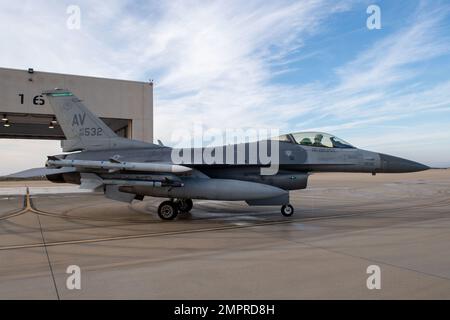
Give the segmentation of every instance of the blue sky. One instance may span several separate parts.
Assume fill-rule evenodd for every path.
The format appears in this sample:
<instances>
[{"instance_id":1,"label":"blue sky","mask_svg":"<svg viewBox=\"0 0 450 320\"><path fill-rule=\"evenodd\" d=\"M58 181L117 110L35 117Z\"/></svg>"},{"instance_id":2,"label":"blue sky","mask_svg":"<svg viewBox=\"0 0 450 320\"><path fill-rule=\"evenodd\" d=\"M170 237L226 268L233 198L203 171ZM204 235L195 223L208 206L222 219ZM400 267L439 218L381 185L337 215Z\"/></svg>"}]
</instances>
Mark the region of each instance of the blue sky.
<instances>
[{"instance_id":1,"label":"blue sky","mask_svg":"<svg viewBox=\"0 0 450 320\"><path fill-rule=\"evenodd\" d=\"M0 33L0 66L15 68L33 67L37 70L138 80L154 79L155 83L155 137L169 143L174 129L191 129L193 124L200 121L206 126L220 129L254 127L277 128L282 132L316 130L333 133L359 147L409 158L434 166L450 166L450 3L446 1L327 1L321 0L299 1L122 1L114 0L103 3L91 1L52 1L35 0L18 3L0 0L0 28L9 31ZM60 153L59 142L9 141L1 140L0 147L8 152L2 155L4 166L0 174L43 164L46 154ZM67 5L76 4L81 8L81 30L66 29ZM377 4L381 10L381 30L370 30L366 28L367 6Z\"/></svg>"}]
</instances>

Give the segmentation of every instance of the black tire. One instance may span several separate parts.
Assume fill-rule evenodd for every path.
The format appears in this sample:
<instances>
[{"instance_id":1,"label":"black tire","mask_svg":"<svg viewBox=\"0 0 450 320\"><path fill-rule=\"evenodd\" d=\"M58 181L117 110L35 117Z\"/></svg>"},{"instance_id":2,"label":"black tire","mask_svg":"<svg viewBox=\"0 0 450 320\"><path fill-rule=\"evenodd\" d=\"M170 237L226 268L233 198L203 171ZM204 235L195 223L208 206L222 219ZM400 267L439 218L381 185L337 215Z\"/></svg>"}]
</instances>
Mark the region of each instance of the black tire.
<instances>
[{"instance_id":1,"label":"black tire","mask_svg":"<svg viewBox=\"0 0 450 320\"><path fill-rule=\"evenodd\" d=\"M283 216L288 217L292 216L294 213L294 209L292 205L288 204L289 205L283 205L281 208L281 212Z\"/></svg>"},{"instance_id":2,"label":"black tire","mask_svg":"<svg viewBox=\"0 0 450 320\"><path fill-rule=\"evenodd\" d=\"M193 201L190 199L180 199L178 202L178 206L180 213L188 213L192 210L193 206Z\"/></svg>"},{"instance_id":3,"label":"black tire","mask_svg":"<svg viewBox=\"0 0 450 320\"><path fill-rule=\"evenodd\" d=\"M176 218L178 214L178 207L174 202L170 201L164 201L159 205L158 210L158 216L163 220L172 220Z\"/></svg>"}]
</instances>

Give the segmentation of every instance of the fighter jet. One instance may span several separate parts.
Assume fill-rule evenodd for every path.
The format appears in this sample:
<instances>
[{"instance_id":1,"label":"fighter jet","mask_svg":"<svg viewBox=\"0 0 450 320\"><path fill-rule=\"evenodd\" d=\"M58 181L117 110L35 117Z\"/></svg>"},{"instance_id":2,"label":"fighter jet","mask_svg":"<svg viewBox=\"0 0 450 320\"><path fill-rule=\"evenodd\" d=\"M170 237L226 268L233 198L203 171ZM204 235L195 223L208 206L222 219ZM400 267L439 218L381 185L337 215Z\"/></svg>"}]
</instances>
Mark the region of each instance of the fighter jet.
<instances>
[{"instance_id":1,"label":"fighter jet","mask_svg":"<svg viewBox=\"0 0 450 320\"><path fill-rule=\"evenodd\" d=\"M32 169L9 176L23 178L38 176L46 176L51 182L78 184L82 188L102 191L107 198L130 203L134 200L142 200L147 196L168 198L159 205L157 212L162 220L174 220L179 213L188 213L193 207L193 199L239 201L244 201L251 206L281 206L281 215L288 217L293 215L294 209L289 200L289 191L307 188L309 174L316 172L363 172L372 174L381 173L403 173L420 171L430 169L426 165L389 155L359 149L347 142L333 135L319 132L301 132L286 134L262 141L228 145L211 149L205 148L176 149L159 144L148 143L119 137L101 120L96 116L70 90L54 89L42 93L47 97L66 138L62 143L64 154L49 156L45 168ZM253 156L251 150L261 150L261 143L268 145L266 152L275 156L276 171L268 174L262 172L268 169L275 164ZM194 155L208 153L221 161L206 161L204 157L197 159ZM189 159L180 162L178 158Z\"/></svg>"}]
</instances>

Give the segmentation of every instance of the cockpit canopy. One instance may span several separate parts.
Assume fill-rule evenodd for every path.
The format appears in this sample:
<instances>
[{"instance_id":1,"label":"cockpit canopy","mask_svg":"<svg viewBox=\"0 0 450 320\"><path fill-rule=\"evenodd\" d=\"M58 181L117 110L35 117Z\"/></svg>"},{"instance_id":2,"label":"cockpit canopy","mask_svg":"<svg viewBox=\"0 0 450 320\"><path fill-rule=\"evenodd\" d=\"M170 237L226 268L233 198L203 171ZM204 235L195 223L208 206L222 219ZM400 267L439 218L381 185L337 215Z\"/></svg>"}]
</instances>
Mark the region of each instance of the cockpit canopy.
<instances>
[{"instance_id":1,"label":"cockpit canopy","mask_svg":"<svg viewBox=\"0 0 450 320\"><path fill-rule=\"evenodd\" d=\"M342 149L355 148L355 147L343 140L335 136L326 133L318 132L297 132L299 133L294 133L282 135L276 138L277 140L282 141L294 143L305 146L317 147L332 148L340 148Z\"/></svg>"}]
</instances>

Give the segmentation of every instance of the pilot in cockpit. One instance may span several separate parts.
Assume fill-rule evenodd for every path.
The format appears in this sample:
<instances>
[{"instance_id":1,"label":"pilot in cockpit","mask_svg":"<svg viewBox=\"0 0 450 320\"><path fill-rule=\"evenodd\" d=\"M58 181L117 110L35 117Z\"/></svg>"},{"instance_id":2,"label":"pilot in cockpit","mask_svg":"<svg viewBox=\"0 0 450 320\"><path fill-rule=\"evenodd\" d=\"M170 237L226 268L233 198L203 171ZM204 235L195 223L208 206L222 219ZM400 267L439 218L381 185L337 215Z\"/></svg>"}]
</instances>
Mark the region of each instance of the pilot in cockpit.
<instances>
[{"instance_id":1,"label":"pilot in cockpit","mask_svg":"<svg viewBox=\"0 0 450 320\"><path fill-rule=\"evenodd\" d=\"M322 143L323 135L321 134L317 134L314 139L314 141L313 146L318 147L325 147Z\"/></svg>"}]
</instances>

